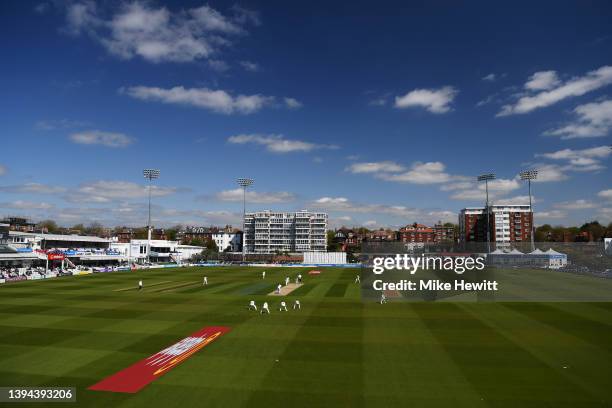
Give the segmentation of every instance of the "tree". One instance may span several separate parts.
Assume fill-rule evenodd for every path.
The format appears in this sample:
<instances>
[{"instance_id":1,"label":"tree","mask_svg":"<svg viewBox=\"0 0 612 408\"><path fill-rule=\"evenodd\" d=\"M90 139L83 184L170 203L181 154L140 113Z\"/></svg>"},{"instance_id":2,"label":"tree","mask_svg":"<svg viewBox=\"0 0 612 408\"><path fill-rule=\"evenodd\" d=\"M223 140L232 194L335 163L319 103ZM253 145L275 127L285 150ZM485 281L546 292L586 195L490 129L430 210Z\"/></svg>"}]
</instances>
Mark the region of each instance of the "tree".
<instances>
[{"instance_id":1,"label":"tree","mask_svg":"<svg viewBox=\"0 0 612 408\"><path fill-rule=\"evenodd\" d=\"M72 228L72 230L76 230L82 233L84 232L85 228L84 224L80 223L79 224L75 224Z\"/></svg>"},{"instance_id":2,"label":"tree","mask_svg":"<svg viewBox=\"0 0 612 408\"><path fill-rule=\"evenodd\" d=\"M141 227L143 228L138 228L134 229L133 234L134 232L134 239L147 239L148 237L147 228L145 227Z\"/></svg>"},{"instance_id":3,"label":"tree","mask_svg":"<svg viewBox=\"0 0 612 408\"><path fill-rule=\"evenodd\" d=\"M327 250L330 252L336 252L340 250L340 245L335 239L335 232L330 230L331 231L327 231Z\"/></svg>"},{"instance_id":4,"label":"tree","mask_svg":"<svg viewBox=\"0 0 612 408\"><path fill-rule=\"evenodd\" d=\"M168 240L172 241L176 240L177 233L182 229L182 225L179 224L165 230Z\"/></svg>"},{"instance_id":5,"label":"tree","mask_svg":"<svg viewBox=\"0 0 612 408\"><path fill-rule=\"evenodd\" d=\"M214 253L218 253L219 251L218 247L215 241L211 239L206 241L205 245L208 251Z\"/></svg>"},{"instance_id":6,"label":"tree","mask_svg":"<svg viewBox=\"0 0 612 408\"><path fill-rule=\"evenodd\" d=\"M57 224L55 221L51 220L47 219L49 220L44 220L38 223L37 227L42 230L46 230L49 233L56 233L59 229Z\"/></svg>"},{"instance_id":7,"label":"tree","mask_svg":"<svg viewBox=\"0 0 612 408\"><path fill-rule=\"evenodd\" d=\"M88 235L93 235L97 236L102 235L104 231L104 227L98 222L92 222L85 230L84 232Z\"/></svg>"},{"instance_id":8,"label":"tree","mask_svg":"<svg viewBox=\"0 0 612 408\"><path fill-rule=\"evenodd\" d=\"M583 224L580 228L580 232L588 232L594 241L600 241L604 235L605 231L604 227L597 221L593 221Z\"/></svg>"},{"instance_id":9,"label":"tree","mask_svg":"<svg viewBox=\"0 0 612 408\"><path fill-rule=\"evenodd\" d=\"M195 246L199 246L203 247L207 244L204 241L199 238L193 238L189 243L189 245Z\"/></svg>"}]
</instances>

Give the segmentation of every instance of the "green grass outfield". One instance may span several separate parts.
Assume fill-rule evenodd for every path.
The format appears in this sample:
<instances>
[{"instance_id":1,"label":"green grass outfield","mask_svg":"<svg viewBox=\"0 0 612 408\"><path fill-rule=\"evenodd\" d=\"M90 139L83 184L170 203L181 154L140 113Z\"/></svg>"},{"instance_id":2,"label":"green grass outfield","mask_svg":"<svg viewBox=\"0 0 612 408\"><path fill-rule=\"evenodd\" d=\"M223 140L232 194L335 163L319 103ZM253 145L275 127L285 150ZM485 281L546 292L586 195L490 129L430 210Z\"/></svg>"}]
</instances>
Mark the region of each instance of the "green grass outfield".
<instances>
[{"instance_id":1,"label":"green grass outfield","mask_svg":"<svg viewBox=\"0 0 612 408\"><path fill-rule=\"evenodd\" d=\"M307 276L308 269L268 268L265 282L261 280L261 268L208 267L109 273L0 285L0 386L76 386L78 406L121 407L139 406L156 407L217 407L248 406L269 407L362 406L385 407L612 407L612 303L427 303L391 302L385 305L362 302L358 285L353 284L355 270L324 268L321 276ZM224 324L233 329L134 395L86 390L88 386L147 357L203 327ZM297 297L302 303L302 311L277 312L281 298L266 296L287 275L294 277L301 272L306 283L286 298L289 304ZM250 299L271 302L272 314L268 316L246 310ZM145 288L141 293L134 289L139 278L144 280ZM201 287L202 276L208 276L209 287Z\"/></svg>"}]
</instances>

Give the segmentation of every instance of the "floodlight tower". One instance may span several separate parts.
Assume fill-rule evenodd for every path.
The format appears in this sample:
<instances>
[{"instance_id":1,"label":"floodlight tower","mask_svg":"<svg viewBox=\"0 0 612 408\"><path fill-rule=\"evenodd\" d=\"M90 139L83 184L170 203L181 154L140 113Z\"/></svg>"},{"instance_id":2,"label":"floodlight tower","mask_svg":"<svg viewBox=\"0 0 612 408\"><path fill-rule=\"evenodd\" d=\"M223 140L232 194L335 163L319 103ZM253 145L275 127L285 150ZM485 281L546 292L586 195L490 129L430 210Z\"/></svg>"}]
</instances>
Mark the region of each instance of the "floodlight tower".
<instances>
[{"instance_id":1,"label":"floodlight tower","mask_svg":"<svg viewBox=\"0 0 612 408\"><path fill-rule=\"evenodd\" d=\"M477 177L478 182L483 181L485 182L486 198L486 221L487 243L487 248L489 254L491 252L490 239L490 217L489 202L488 185L488 181L493 180L497 177L492 173L486 173L488 174L483 174Z\"/></svg>"},{"instance_id":2,"label":"floodlight tower","mask_svg":"<svg viewBox=\"0 0 612 408\"><path fill-rule=\"evenodd\" d=\"M521 180L528 180L529 200L530 210L532 215L530 224L531 228L530 230L531 242L531 250L534 251L535 249L535 231L533 213L534 215L532 204L531 185L531 181L537 179L538 170L534 169L535 170L529 170L520 172L519 175Z\"/></svg>"},{"instance_id":3,"label":"floodlight tower","mask_svg":"<svg viewBox=\"0 0 612 408\"><path fill-rule=\"evenodd\" d=\"M244 262L246 259L246 247L245 243L246 233L245 229L246 205L246 189L254 183L254 180L249 178L238 178L237 181L238 185L243 188L243 226L242 249L242 261Z\"/></svg>"},{"instance_id":4,"label":"floodlight tower","mask_svg":"<svg viewBox=\"0 0 612 408\"><path fill-rule=\"evenodd\" d=\"M151 233L151 193L152 181L159 178L160 174L160 170L156 169L144 169L143 172L144 177L149 180L148 191L148 213L147 236L147 263L150 263Z\"/></svg>"}]
</instances>

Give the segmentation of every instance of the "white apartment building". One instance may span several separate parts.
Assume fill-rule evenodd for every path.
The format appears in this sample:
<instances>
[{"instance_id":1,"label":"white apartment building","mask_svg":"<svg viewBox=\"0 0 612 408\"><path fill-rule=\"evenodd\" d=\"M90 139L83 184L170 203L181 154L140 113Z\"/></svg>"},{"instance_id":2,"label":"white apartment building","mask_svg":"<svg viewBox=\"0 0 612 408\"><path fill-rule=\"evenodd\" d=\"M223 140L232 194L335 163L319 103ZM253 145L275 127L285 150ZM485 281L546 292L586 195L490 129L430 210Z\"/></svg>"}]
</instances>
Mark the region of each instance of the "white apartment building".
<instances>
[{"instance_id":1,"label":"white apartment building","mask_svg":"<svg viewBox=\"0 0 612 408\"><path fill-rule=\"evenodd\" d=\"M268 210L262 212L248 213L245 216L244 242L247 253L262 253L267 254L279 252L326 252L327 244L327 229L328 217L327 213L311 212L304 210L296 212L276 212Z\"/></svg>"},{"instance_id":2,"label":"white apartment building","mask_svg":"<svg viewBox=\"0 0 612 408\"><path fill-rule=\"evenodd\" d=\"M218 232L212 234L212 239L217 246L219 252L223 252L229 249L229 251L234 252L240 251L241 239L241 234L232 232Z\"/></svg>"}]
</instances>

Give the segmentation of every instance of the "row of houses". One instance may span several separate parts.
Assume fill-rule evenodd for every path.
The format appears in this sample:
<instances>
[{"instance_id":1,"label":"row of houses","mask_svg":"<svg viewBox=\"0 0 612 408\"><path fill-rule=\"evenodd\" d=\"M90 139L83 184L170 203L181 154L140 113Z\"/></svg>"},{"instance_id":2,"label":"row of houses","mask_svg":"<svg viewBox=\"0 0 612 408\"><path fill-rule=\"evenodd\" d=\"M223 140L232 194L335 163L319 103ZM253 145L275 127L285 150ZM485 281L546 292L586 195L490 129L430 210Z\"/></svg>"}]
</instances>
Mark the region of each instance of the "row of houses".
<instances>
[{"instance_id":1,"label":"row of houses","mask_svg":"<svg viewBox=\"0 0 612 408\"><path fill-rule=\"evenodd\" d=\"M398 230L386 229L382 229L374 231L367 231L351 229L343 227L335 231L334 242L340 245L343 251L359 247L362 242L392 242L415 243L430 243L455 242L457 238L455 227L451 224L443 224L440 222L432 226L416 223L406 225Z\"/></svg>"}]
</instances>

